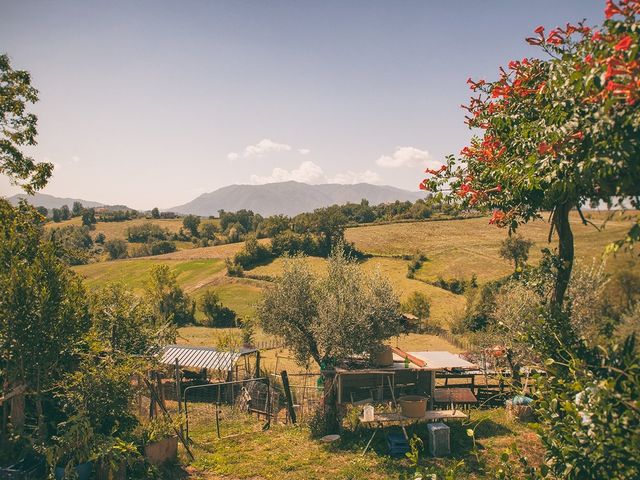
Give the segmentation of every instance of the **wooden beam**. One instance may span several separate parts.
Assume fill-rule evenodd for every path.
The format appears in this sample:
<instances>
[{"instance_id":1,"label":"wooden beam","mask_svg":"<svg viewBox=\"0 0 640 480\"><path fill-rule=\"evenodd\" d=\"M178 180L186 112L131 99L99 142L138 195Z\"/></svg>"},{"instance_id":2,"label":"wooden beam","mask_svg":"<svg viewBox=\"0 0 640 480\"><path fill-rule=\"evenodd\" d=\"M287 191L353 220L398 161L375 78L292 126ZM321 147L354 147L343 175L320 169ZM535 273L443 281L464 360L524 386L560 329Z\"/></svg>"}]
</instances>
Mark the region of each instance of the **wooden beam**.
<instances>
[{"instance_id":1,"label":"wooden beam","mask_svg":"<svg viewBox=\"0 0 640 480\"><path fill-rule=\"evenodd\" d=\"M4 395L0 397L0 404L10 399L15 396L23 394L26 390L26 384L22 384L17 387L16 387Z\"/></svg>"},{"instance_id":2,"label":"wooden beam","mask_svg":"<svg viewBox=\"0 0 640 480\"><path fill-rule=\"evenodd\" d=\"M391 346L392 351L398 355L404 358L408 358L411 362L420 367L426 367L426 364L427 365L425 361L409 353L405 352L397 347L395 347Z\"/></svg>"}]
</instances>

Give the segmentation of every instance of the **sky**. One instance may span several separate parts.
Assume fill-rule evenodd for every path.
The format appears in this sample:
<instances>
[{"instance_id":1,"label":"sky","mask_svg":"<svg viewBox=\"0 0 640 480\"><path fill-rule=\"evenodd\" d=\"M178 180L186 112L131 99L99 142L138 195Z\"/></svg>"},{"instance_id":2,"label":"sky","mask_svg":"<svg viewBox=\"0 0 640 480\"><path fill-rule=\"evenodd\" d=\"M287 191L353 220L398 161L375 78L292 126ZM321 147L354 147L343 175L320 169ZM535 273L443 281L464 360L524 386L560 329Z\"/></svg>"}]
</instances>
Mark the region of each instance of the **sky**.
<instances>
[{"instance_id":1,"label":"sky","mask_svg":"<svg viewBox=\"0 0 640 480\"><path fill-rule=\"evenodd\" d=\"M416 191L424 168L440 165L446 155L459 152L470 137L460 105L469 102L468 78L496 79L499 65L541 53L523 40L539 25L554 27L586 18L591 25L603 21L604 0L557 0L411 1L407 0L229 1L58 1L2 0L0 7L0 51L11 56L13 68L29 70L40 99L31 109L38 117L38 145L27 150L36 160L54 162L54 176L42 193L131 206L138 209L169 208L226 185L295 180L310 183L377 183ZM0 176L0 196L20 193L4 176Z\"/></svg>"}]
</instances>

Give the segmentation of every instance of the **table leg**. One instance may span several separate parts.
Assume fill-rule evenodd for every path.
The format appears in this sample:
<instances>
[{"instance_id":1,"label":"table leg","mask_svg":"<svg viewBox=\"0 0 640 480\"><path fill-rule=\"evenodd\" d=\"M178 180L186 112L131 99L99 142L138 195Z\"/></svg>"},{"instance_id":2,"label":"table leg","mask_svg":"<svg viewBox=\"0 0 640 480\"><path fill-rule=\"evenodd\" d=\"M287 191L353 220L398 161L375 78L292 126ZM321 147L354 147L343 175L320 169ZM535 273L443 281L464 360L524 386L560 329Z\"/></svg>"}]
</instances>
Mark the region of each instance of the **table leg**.
<instances>
[{"instance_id":1,"label":"table leg","mask_svg":"<svg viewBox=\"0 0 640 480\"><path fill-rule=\"evenodd\" d=\"M364 449L362 453L363 457L365 455L370 445L378 430L378 427L375 427L373 433Z\"/></svg>"}]
</instances>

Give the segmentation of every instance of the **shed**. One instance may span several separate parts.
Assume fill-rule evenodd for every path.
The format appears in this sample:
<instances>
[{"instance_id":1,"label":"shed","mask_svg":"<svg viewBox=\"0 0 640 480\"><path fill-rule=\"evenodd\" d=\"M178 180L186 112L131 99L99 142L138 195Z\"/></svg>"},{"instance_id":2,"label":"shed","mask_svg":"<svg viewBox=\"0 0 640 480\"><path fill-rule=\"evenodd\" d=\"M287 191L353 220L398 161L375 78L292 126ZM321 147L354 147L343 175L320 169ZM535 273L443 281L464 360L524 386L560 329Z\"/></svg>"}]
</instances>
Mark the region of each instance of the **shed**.
<instances>
[{"instance_id":1,"label":"shed","mask_svg":"<svg viewBox=\"0 0 640 480\"><path fill-rule=\"evenodd\" d=\"M249 375L253 374L257 376L260 366L259 349L244 347L234 350L220 350L213 347L202 347L179 345L168 345L163 350L160 356L160 363L175 366L177 361L179 368L189 368L198 369L206 373L217 372L219 376L225 379L238 378L241 367Z\"/></svg>"},{"instance_id":2,"label":"shed","mask_svg":"<svg viewBox=\"0 0 640 480\"><path fill-rule=\"evenodd\" d=\"M433 400L436 383L436 372L456 370L476 370L477 366L461 358L457 355L446 351L433 351L403 352L394 348L394 364L387 367L365 368L350 369L337 367L330 373L334 373L337 391L337 400L339 404L351 403L387 401L404 394L414 394L425 395ZM409 364L405 367L404 356L409 359Z\"/></svg>"}]
</instances>

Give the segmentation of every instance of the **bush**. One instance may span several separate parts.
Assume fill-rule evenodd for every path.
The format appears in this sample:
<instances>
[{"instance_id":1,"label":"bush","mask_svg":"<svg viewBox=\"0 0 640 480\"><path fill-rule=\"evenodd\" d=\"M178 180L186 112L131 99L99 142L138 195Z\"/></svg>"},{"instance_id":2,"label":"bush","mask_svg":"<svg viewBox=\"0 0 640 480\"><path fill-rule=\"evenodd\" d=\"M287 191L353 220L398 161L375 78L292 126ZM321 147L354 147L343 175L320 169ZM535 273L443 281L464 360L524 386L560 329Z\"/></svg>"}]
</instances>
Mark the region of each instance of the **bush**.
<instances>
[{"instance_id":1,"label":"bush","mask_svg":"<svg viewBox=\"0 0 640 480\"><path fill-rule=\"evenodd\" d=\"M166 240L157 241L153 242L149 245L149 251L150 255L157 255L169 253L176 251L176 245L174 242Z\"/></svg>"},{"instance_id":2,"label":"bush","mask_svg":"<svg viewBox=\"0 0 640 480\"><path fill-rule=\"evenodd\" d=\"M266 262L271 259L272 255L269 247L259 243L255 235L249 235L246 240L244 248L234 256L234 263L241 266L244 270Z\"/></svg>"},{"instance_id":3,"label":"bush","mask_svg":"<svg viewBox=\"0 0 640 480\"><path fill-rule=\"evenodd\" d=\"M287 230L274 236L271 241L271 248L273 255L277 256L302 254L310 256L318 255L318 248L317 241L309 234L302 234L296 233L290 230Z\"/></svg>"},{"instance_id":4,"label":"bush","mask_svg":"<svg viewBox=\"0 0 640 480\"><path fill-rule=\"evenodd\" d=\"M137 217L137 212L134 210L117 210L115 211L107 211L101 212L98 216L98 220L101 222L120 222L129 220Z\"/></svg>"},{"instance_id":5,"label":"bush","mask_svg":"<svg viewBox=\"0 0 640 480\"><path fill-rule=\"evenodd\" d=\"M231 277L244 277L244 270L242 265L235 263L231 258L226 258L225 263L227 271L227 275Z\"/></svg>"},{"instance_id":6,"label":"bush","mask_svg":"<svg viewBox=\"0 0 640 480\"><path fill-rule=\"evenodd\" d=\"M194 316L196 307L195 302L191 300L187 294L180 288L177 282L176 276L167 265L155 265L152 270L150 282L147 286L147 297L158 319L163 322L168 322L175 325L180 326L194 323Z\"/></svg>"},{"instance_id":7,"label":"bush","mask_svg":"<svg viewBox=\"0 0 640 480\"><path fill-rule=\"evenodd\" d=\"M128 253L128 247L127 242L121 239L113 239L105 242L104 247L108 254L110 259L113 260L124 258L126 258Z\"/></svg>"},{"instance_id":8,"label":"bush","mask_svg":"<svg viewBox=\"0 0 640 480\"><path fill-rule=\"evenodd\" d=\"M415 273L421 268L423 264L427 259L426 255L419 253L417 253L410 258L410 262L408 266L408 270L406 275L408 279L412 279L415 277Z\"/></svg>"},{"instance_id":9,"label":"bush","mask_svg":"<svg viewBox=\"0 0 640 480\"><path fill-rule=\"evenodd\" d=\"M151 240L166 240L169 235L168 231L156 224L149 222L147 222L140 225L135 225L127 228L127 238L129 242L138 243L145 243Z\"/></svg>"},{"instance_id":10,"label":"bush","mask_svg":"<svg viewBox=\"0 0 640 480\"><path fill-rule=\"evenodd\" d=\"M446 280L439 276L437 280L432 284L438 287L449 291L455 294L463 294L467 288L468 284L465 280L461 279L454 278L449 280Z\"/></svg>"},{"instance_id":11,"label":"bush","mask_svg":"<svg viewBox=\"0 0 640 480\"><path fill-rule=\"evenodd\" d=\"M202 322L205 326L223 328L221 327L232 327L236 326L236 313L232 310L222 305L219 296L215 290L209 289L204 294L200 300L199 306L201 311L205 316L205 320Z\"/></svg>"}]
</instances>

